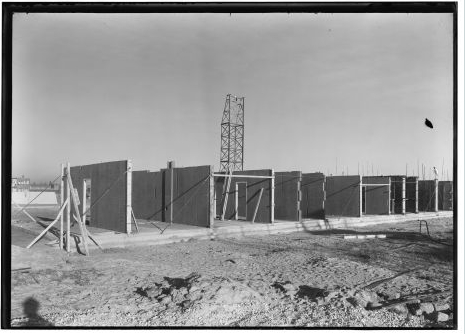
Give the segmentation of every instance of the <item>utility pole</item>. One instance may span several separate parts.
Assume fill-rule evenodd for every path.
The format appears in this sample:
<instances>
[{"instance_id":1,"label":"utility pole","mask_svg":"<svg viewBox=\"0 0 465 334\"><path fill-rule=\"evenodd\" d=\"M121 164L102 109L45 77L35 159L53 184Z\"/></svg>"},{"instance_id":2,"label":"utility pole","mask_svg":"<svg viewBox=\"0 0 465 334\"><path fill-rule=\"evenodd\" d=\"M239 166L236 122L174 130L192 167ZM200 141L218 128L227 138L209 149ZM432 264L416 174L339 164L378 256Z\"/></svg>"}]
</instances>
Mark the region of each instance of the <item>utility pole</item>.
<instances>
[{"instance_id":1,"label":"utility pole","mask_svg":"<svg viewBox=\"0 0 465 334\"><path fill-rule=\"evenodd\" d=\"M173 223L173 211L174 185L174 172L175 162L173 161L168 161L167 166L170 173L170 225L174 224Z\"/></svg>"}]
</instances>

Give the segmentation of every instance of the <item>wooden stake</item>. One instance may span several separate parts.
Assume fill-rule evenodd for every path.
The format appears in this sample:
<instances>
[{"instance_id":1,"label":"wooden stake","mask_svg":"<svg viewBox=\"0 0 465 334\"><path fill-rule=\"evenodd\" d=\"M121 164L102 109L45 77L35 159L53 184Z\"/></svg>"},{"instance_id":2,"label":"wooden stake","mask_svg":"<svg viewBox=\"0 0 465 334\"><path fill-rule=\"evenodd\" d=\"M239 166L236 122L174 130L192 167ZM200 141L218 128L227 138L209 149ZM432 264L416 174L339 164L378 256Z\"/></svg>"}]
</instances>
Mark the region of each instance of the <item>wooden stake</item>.
<instances>
[{"instance_id":1,"label":"wooden stake","mask_svg":"<svg viewBox=\"0 0 465 334\"><path fill-rule=\"evenodd\" d=\"M275 174L273 168L271 171L272 176L271 182L270 207L270 221L273 225L274 221L274 217L275 201L275 197L274 199L275 193Z\"/></svg>"},{"instance_id":2,"label":"wooden stake","mask_svg":"<svg viewBox=\"0 0 465 334\"><path fill-rule=\"evenodd\" d=\"M65 205L62 205L58 214L56 218L52 223L48 225L46 229L39 234L26 248L28 249L32 247L38 240L42 238L53 225L57 222L58 222L59 218L62 216ZM67 200L66 203L68 202Z\"/></svg>"},{"instance_id":3,"label":"wooden stake","mask_svg":"<svg viewBox=\"0 0 465 334\"><path fill-rule=\"evenodd\" d=\"M138 226L137 223L136 218L132 209L131 207L131 214L134 221L135 227L136 227L136 231L139 232Z\"/></svg>"},{"instance_id":4,"label":"wooden stake","mask_svg":"<svg viewBox=\"0 0 465 334\"><path fill-rule=\"evenodd\" d=\"M238 183L235 183L235 220L238 220Z\"/></svg>"},{"instance_id":5,"label":"wooden stake","mask_svg":"<svg viewBox=\"0 0 465 334\"><path fill-rule=\"evenodd\" d=\"M209 187L210 185L209 192L210 205L209 212L209 227L213 229L214 224L214 220L216 215L216 205L215 190L214 183L213 170L214 166L210 166L210 172Z\"/></svg>"},{"instance_id":6,"label":"wooden stake","mask_svg":"<svg viewBox=\"0 0 465 334\"><path fill-rule=\"evenodd\" d=\"M227 182L226 191L224 197L224 199L223 208L221 216L221 220L224 221L225 214L226 212L228 199L230 188L231 183L232 179L232 171L229 171L229 174L226 181Z\"/></svg>"},{"instance_id":7,"label":"wooden stake","mask_svg":"<svg viewBox=\"0 0 465 334\"><path fill-rule=\"evenodd\" d=\"M25 213L33 222L37 223L37 220L31 216L28 212L12 200L12 204L13 204L19 209L21 210L18 212L22 212L21 211Z\"/></svg>"},{"instance_id":8,"label":"wooden stake","mask_svg":"<svg viewBox=\"0 0 465 334\"><path fill-rule=\"evenodd\" d=\"M67 201L66 218L67 231L66 234L66 246L68 254L70 252L71 238L70 230L71 226L71 217L70 188L67 181L66 181L66 197ZM70 172L70 164L68 161L67 165L66 174L66 180L68 180L68 179Z\"/></svg>"},{"instance_id":9,"label":"wooden stake","mask_svg":"<svg viewBox=\"0 0 465 334\"><path fill-rule=\"evenodd\" d=\"M87 194L87 183L85 179L83 181L82 198L82 210L81 208L82 214L82 220L85 226L86 222L86 210L87 202L86 204Z\"/></svg>"},{"instance_id":10,"label":"wooden stake","mask_svg":"<svg viewBox=\"0 0 465 334\"><path fill-rule=\"evenodd\" d=\"M262 188L261 187L257 203L255 207L253 216L252 221L252 223L254 223L258 210L259 206L262 196L264 189Z\"/></svg>"},{"instance_id":11,"label":"wooden stake","mask_svg":"<svg viewBox=\"0 0 465 334\"><path fill-rule=\"evenodd\" d=\"M63 206L64 200L64 179L63 181L64 175L64 164L62 164L60 165L61 169L61 173L60 192L60 205ZM60 238L59 245L60 249L63 249L63 237L64 229L63 222L64 224L63 215L61 215L60 218Z\"/></svg>"},{"instance_id":12,"label":"wooden stake","mask_svg":"<svg viewBox=\"0 0 465 334\"><path fill-rule=\"evenodd\" d=\"M128 159L127 163L126 180L126 233L129 234L131 233L132 223L131 224L132 218L131 220L132 204L132 161Z\"/></svg>"},{"instance_id":13,"label":"wooden stake","mask_svg":"<svg viewBox=\"0 0 465 334\"><path fill-rule=\"evenodd\" d=\"M99 249L103 251L104 250L96 241L89 231L86 228L87 235L91 241L92 241L97 245Z\"/></svg>"},{"instance_id":14,"label":"wooden stake","mask_svg":"<svg viewBox=\"0 0 465 334\"><path fill-rule=\"evenodd\" d=\"M71 198L73 203L74 209L81 234L86 254L88 257L89 253L87 239L87 231L81 220L79 212L78 203L75 192L72 190L74 189L71 176L69 163L68 165L67 175L67 179L68 189L71 189Z\"/></svg>"}]
</instances>

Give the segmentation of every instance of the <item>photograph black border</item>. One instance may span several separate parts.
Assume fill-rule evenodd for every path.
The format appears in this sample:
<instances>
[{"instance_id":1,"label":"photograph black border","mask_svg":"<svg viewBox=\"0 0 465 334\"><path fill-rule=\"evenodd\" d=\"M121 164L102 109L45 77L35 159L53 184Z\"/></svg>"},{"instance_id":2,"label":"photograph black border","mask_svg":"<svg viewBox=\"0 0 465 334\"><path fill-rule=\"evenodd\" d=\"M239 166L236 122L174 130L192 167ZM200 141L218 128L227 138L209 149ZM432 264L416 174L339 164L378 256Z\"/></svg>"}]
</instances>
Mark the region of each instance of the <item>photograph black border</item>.
<instances>
[{"instance_id":1,"label":"photograph black border","mask_svg":"<svg viewBox=\"0 0 465 334\"><path fill-rule=\"evenodd\" d=\"M430 330L435 329L440 330L457 329L457 318L464 310L458 310L457 279L458 241L457 227L458 199L457 168L458 136L457 132L458 120L458 75L457 2L320 2L316 3L308 2L224 2L214 3L200 2L182 3L178 2L172 3L134 2L130 3L118 2L90 2L86 3L66 2L2 2L2 9L2 130L2 212L1 216L2 222L1 232L2 250L2 284L1 299L2 305L1 328L11 328L11 191L12 139L12 36L13 14L18 13L290 13L449 13L453 13L453 176L453 216L454 258L453 269L454 311L453 328L402 328L380 327L219 327L190 327L186 326L158 327L51 327L48 329L60 329L64 328L77 329L230 329L319 329L331 330L352 329Z\"/></svg>"}]
</instances>

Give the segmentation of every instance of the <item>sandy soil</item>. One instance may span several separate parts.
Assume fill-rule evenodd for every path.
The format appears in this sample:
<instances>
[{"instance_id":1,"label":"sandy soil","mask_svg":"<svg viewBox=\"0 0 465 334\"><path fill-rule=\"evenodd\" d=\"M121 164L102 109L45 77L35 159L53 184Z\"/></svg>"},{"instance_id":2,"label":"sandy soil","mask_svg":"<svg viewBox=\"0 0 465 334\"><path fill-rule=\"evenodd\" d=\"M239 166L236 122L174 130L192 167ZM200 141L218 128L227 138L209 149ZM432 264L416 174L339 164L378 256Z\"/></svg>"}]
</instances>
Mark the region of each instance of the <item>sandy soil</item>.
<instances>
[{"instance_id":1,"label":"sandy soil","mask_svg":"<svg viewBox=\"0 0 465 334\"><path fill-rule=\"evenodd\" d=\"M148 247L94 251L90 258L75 254L70 255L45 245L46 240L29 250L22 249L20 242L13 248L12 265L31 264L31 271L12 271L12 326L287 326L336 327L340 326L371 327L450 327L454 325L452 219L437 219L429 221L430 236L418 233L418 221L399 224L387 224L357 229L357 233L386 233L387 239L344 239L342 235L356 232L339 230L249 237L211 241L196 241Z\"/></svg>"}]
</instances>

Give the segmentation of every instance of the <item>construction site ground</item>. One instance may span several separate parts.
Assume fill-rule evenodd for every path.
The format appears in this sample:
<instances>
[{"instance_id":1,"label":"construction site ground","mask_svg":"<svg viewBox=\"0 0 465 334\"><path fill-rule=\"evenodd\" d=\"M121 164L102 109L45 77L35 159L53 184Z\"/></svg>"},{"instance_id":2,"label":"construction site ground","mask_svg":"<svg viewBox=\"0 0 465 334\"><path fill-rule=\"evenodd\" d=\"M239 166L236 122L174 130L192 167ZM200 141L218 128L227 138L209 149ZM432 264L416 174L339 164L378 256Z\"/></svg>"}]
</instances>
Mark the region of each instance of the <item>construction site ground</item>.
<instances>
[{"instance_id":1,"label":"construction site ground","mask_svg":"<svg viewBox=\"0 0 465 334\"><path fill-rule=\"evenodd\" d=\"M12 221L11 326L225 326L398 327L453 327L455 322L453 280L454 275L453 218L444 217L428 220L429 236L424 228L420 234L418 220L399 223L388 223L345 230L338 229L267 235L248 235L210 240L194 240L163 245L119 248L94 249L89 257L74 252L70 254L48 245L50 239L44 238L30 249L25 248L34 238L31 226L38 225L21 216ZM344 239L344 235L383 235L387 238Z\"/></svg>"}]
</instances>

